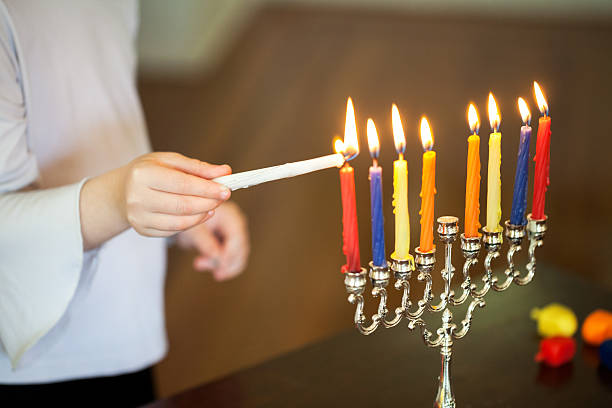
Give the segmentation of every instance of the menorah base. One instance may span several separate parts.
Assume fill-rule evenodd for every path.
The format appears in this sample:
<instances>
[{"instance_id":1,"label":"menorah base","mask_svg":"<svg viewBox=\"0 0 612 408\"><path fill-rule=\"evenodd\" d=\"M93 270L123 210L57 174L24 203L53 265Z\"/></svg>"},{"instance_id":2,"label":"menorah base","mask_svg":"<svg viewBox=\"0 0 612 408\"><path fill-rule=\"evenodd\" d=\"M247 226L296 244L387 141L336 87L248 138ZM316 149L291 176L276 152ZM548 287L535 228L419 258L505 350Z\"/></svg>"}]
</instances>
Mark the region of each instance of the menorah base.
<instances>
[{"instance_id":1,"label":"menorah base","mask_svg":"<svg viewBox=\"0 0 612 408\"><path fill-rule=\"evenodd\" d=\"M349 302L356 305L354 320L355 326L361 334L368 335L376 331L380 326L387 328L395 327L405 318L408 322L408 329L413 330L419 327L424 343L430 348L440 348L441 368L437 393L433 408L455 408L456 404L451 382L451 365L453 341L465 337L469 331L474 310L485 306L484 296L491 291L500 292L507 290L513 283L520 287L526 285L534 279L536 265L535 250L543 244L543 239L547 229L546 218L534 221L529 214L527 226L506 224L505 235L510 244L506 257L507 265L504 281L499 282L493 272L491 263L500 256L504 231L489 231L484 227L482 237L469 237L461 236L461 247L465 260L463 267L462 293L457 296L451 288L451 283L455 270L452 264L452 245L458 234L458 218L450 216L438 218L438 233L444 244L444 253L445 263L441 273L445 286L439 300L434 302L431 273L435 266L435 250L428 252L422 252L417 249L415 258L410 257L405 260L395 260L388 266L374 266L371 262L369 274L372 285L372 295L379 298L378 312L373 315L369 324L364 313L364 295L368 275L365 269L345 274L345 286L349 296ZM394 272L395 282L394 287L403 292L401 303L395 310L395 316L388 320L387 297L386 287L390 278L390 270ZM522 241L526 235L529 239L527 273L522 275L513 264L513 257L521 248ZM470 268L477 263L481 245L486 249L484 264L485 274L480 288L470 280ZM415 309L410 299L410 279L414 270L419 271L417 279L425 284L422 298L417 303ZM426 311L433 313L442 312L442 325L435 331L436 337L426 327L426 323L421 317ZM449 307L464 304L469 299L471 299L464 318L459 325L453 323L453 316Z\"/></svg>"},{"instance_id":2,"label":"menorah base","mask_svg":"<svg viewBox=\"0 0 612 408\"><path fill-rule=\"evenodd\" d=\"M445 352L443 347L441 350L441 371L439 379L439 384L436 397L434 404L434 408L454 408L456 407L454 395L451 382L451 365L452 351L450 346Z\"/></svg>"}]
</instances>

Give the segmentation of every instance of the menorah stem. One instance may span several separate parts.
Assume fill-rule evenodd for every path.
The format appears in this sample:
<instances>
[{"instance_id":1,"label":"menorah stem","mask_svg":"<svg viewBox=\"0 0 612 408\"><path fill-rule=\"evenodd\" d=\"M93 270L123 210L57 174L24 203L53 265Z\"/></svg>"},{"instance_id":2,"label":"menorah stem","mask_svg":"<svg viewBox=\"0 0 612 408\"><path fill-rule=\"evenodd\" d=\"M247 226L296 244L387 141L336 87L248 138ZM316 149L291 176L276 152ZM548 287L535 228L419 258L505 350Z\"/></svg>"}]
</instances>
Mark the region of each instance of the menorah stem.
<instances>
[{"instance_id":1,"label":"menorah stem","mask_svg":"<svg viewBox=\"0 0 612 408\"><path fill-rule=\"evenodd\" d=\"M439 380L439 384L435 402L434 403L434 408L455 408L455 400L452 388L451 379L451 369L452 347L452 340L448 346L445 338L445 343L441 348L441 370Z\"/></svg>"},{"instance_id":2,"label":"menorah stem","mask_svg":"<svg viewBox=\"0 0 612 408\"><path fill-rule=\"evenodd\" d=\"M452 336L455 326L452 322L452 314L447 308L443 314L442 322L443 321L442 327L438 331L443 337L440 347L441 363L441 370L439 378L439 384L435 402L434 403L434 408L455 408L455 400L451 383L451 364L453 340Z\"/></svg>"}]
</instances>

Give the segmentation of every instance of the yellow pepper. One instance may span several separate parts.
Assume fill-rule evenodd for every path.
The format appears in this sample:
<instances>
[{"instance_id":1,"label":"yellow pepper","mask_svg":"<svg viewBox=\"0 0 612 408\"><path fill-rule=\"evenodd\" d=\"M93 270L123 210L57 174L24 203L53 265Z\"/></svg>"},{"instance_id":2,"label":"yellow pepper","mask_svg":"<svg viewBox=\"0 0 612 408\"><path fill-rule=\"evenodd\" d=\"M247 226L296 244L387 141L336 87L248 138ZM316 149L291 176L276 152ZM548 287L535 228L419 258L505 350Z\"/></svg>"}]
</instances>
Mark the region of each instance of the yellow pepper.
<instances>
[{"instance_id":1,"label":"yellow pepper","mask_svg":"<svg viewBox=\"0 0 612 408\"><path fill-rule=\"evenodd\" d=\"M559 303L550 303L550 304L541 308L534 308L531 312L531 318L537 321L537 329L540 336L548 338L557 336L566 337L572 337L576 331L578 326L577 317L571 309Z\"/></svg>"}]
</instances>

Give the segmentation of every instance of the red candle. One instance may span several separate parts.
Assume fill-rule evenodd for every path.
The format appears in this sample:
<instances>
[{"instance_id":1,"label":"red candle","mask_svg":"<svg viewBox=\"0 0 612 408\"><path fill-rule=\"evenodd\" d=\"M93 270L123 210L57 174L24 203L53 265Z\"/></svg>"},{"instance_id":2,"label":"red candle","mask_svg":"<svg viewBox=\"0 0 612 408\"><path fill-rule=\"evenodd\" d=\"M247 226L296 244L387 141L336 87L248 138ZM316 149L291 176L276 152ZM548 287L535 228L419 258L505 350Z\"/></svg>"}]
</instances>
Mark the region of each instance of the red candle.
<instances>
[{"instance_id":1,"label":"red candle","mask_svg":"<svg viewBox=\"0 0 612 408\"><path fill-rule=\"evenodd\" d=\"M341 269L342 273L351 272L360 272L361 270L358 227L355 192L354 170L346 161L340 171L340 176L342 200L343 212L343 252L346 257L346 263ZM344 141L336 140L335 148L337 153L343 153L347 161L354 158L359 152L359 148L356 128L356 124L353 104L351 98L348 98L347 104Z\"/></svg>"},{"instance_id":2,"label":"red candle","mask_svg":"<svg viewBox=\"0 0 612 408\"><path fill-rule=\"evenodd\" d=\"M534 86L537 102L542 115L539 119L536 147L536 155L534 159L536 163L535 168L534 191L532 210L532 219L537 220L545 219L545 194L550 181L549 178L549 167L550 157L551 119L548 115L548 106L543 94L538 84L534 80Z\"/></svg>"},{"instance_id":3,"label":"red candle","mask_svg":"<svg viewBox=\"0 0 612 408\"><path fill-rule=\"evenodd\" d=\"M342 198L343 214L343 252L346 257L346 263L341 270L343 273L350 272L357 272L361 271L359 244L358 225L356 207L354 171L347 161L340 171L340 177Z\"/></svg>"}]
</instances>

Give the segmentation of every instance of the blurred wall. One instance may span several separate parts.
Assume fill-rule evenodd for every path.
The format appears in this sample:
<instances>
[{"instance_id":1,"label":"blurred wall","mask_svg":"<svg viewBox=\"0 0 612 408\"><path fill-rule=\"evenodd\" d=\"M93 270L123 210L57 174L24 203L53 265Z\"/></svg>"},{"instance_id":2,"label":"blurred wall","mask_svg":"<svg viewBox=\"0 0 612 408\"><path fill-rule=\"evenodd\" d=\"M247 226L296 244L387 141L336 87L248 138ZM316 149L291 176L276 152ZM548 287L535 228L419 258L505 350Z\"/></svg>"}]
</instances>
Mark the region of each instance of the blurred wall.
<instances>
[{"instance_id":1,"label":"blurred wall","mask_svg":"<svg viewBox=\"0 0 612 408\"><path fill-rule=\"evenodd\" d=\"M260 0L176 0L172 1L162 0L141 0L141 24L138 46L141 72L146 75L168 76L193 76L212 69L221 60L233 43L235 38L252 14Z\"/></svg>"},{"instance_id":2,"label":"blurred wall","mask_svg":"<svg viewBox=\"0 0 612 408\"><path fill-rule=\"evenodd\" d=\"M238 0L141 0L141 28L139 43L140 68L146 76L172 76L180 78L200 75L215 68L226 54L256 11L266 6L282 6L286 5L357 8L374 11L379 10L457 15L551 19L562 18L597 20L608 19L612 14L612 0L446 0Z\"/></svg>"}]
</instances>

